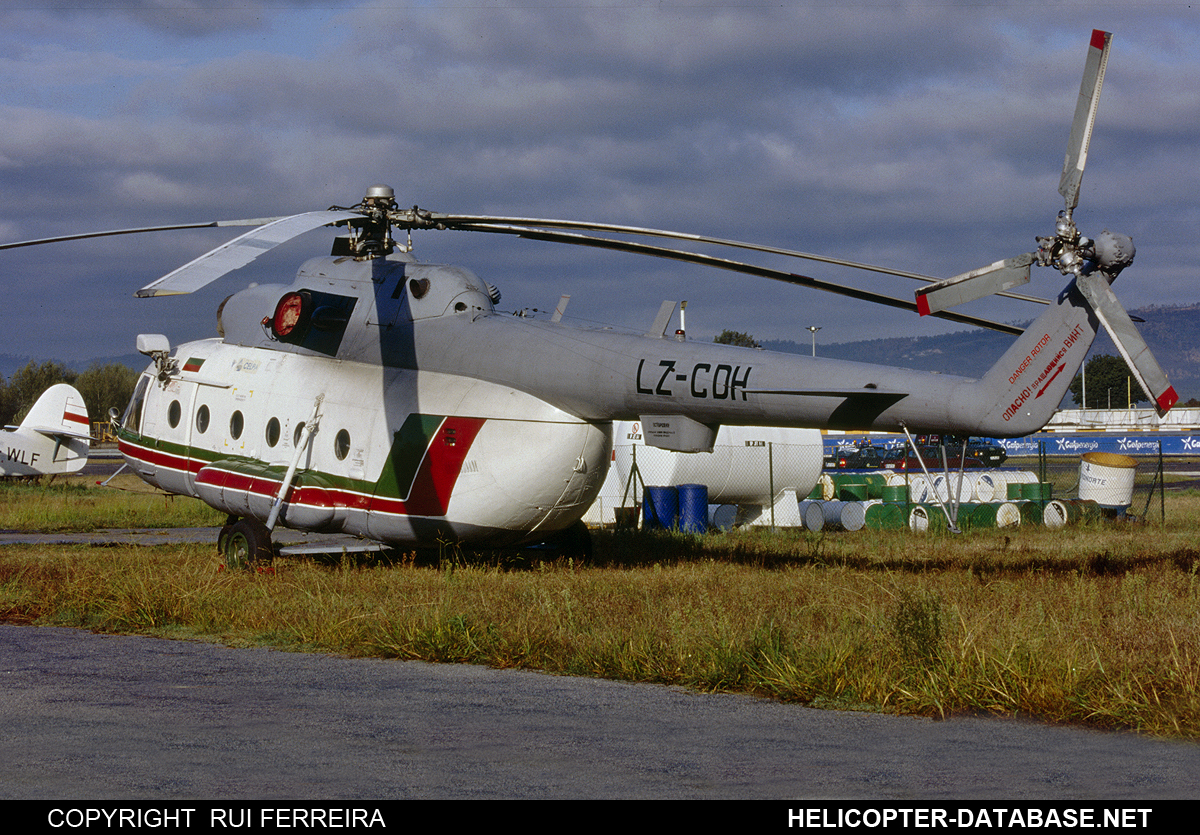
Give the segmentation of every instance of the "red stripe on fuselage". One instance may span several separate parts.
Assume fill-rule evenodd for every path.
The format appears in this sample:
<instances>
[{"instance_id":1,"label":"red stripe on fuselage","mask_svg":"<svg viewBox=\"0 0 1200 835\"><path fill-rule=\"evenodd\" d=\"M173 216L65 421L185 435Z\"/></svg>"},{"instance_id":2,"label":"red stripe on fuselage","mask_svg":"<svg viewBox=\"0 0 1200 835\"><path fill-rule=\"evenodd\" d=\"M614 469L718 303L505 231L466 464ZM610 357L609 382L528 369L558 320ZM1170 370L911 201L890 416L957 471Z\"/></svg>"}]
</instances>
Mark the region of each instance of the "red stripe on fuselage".
<instances>
[{"instance_id":1,"label":"red stripe on fuselage","mask_svg":"<svg viewBox=\"0 0 1200 835\"><path fill-rule=\"evenodd\" d=\"M486 419L450 417L445 419L432 438L412 483L407 499L372 493L376 485L364 484L363 492L342 488L303 484L304 472L297 473L297 484L289 490L288 503L321 508L351 508L399 515L444 516L467 454ZM273 498L278 492L282 479L250 475L210 463L161 452L122 440L118 446L126 456L164 468L197 474L196 483Z\"/></svg>"},{"instance_id":2,"label":"red stripe on fuselage","mask_svg":"<svg viewBox=\"0 0 1200 835\"><path fill-rule=\"evenodd\" d=\"M118 440L118 449L125 457L151 464L156 467L194 474L205 465L204 461L158 450L124 440Z\"/></svg>"},{"instance_id":3,"label":"red stripe on fuselage","mask_svg":"<svg viewBox=\"0 0 1200 835\"><path fill-rule=\"evenodd\" d=\"M447 417L435 434L412 484L403 513L426 516L445 516L454 487L461 472L462 465L477 435L484 423L484 419L455 417Z\"/></svg>"}]
</instances>

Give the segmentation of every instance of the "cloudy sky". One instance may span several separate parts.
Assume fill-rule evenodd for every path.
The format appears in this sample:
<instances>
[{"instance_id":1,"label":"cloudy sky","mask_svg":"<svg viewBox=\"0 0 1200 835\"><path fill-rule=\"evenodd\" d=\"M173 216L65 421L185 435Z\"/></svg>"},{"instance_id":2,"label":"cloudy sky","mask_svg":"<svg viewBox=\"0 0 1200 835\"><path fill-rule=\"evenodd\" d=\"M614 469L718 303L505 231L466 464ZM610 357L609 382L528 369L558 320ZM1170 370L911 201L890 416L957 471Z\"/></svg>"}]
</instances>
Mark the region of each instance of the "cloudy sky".
<instances>
[{"instance_id":1,"label":"cloudy sky","mask_svg":"<svg viewBox=\"0 0 1200 835\"><path fill-rule=\"evenodd\" d=\"M1110 30L1114 40L1077 219L1085 235L1109 228L1133 235L1139 259L1114 287L1128 307L1195 303L1200 246L1200 10L1184 2L816 2L397 2L390 0L125 0L117 4L51 0L5 4L0 12L0 241L14 241L97 229L286 214L355 203L373 182L392 184L401 203L440 211L595 220L749 240L945 277L1035 248L1033 236L1050 233L1061 201L1056 189L1091 29ZM809 340L808 325L820 326L819 343L941 331L958 327L768 281L670 262L470 233L424 232L414 241L421 260L462 264L502 289L501 309L553 308L562 293L573 295L568 318L646 329L663 299L688 299L689 335L704 340L729 327L766 339ZM329 232L311 232L194 296L137 300L133 291L241 231L204 230L0 251L0 353L73 360L130 353L138 332L165 332L173 342L214 335L216 304L250 281L288 281L303 258L327 252ZM916 282L818 265L765 263L910 298ZM989 299L966 310L1006 322L1031 318L1038 309ZM1066 280L1039 268L1029 292L1052 296Z\"/></svg>"}]
</instances>

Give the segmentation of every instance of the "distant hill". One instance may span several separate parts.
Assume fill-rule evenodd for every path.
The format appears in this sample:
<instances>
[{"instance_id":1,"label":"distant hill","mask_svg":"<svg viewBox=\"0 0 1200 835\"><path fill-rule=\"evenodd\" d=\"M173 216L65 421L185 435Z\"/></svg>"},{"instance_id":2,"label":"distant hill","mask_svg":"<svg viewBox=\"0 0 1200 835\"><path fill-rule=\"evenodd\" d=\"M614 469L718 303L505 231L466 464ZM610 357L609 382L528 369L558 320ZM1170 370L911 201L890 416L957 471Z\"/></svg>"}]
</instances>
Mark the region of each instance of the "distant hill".
<instances>
[{"instance_id":1,"label":"distant hill","mask_svg":"<svg viewBox=\"0 0 1200 835\"><path fill-rule=\"evenodd\" d=\"M862 362L879 363L977 378L983 375L1010 344L1014 338L993 331L971 330L936 336L887 338L816 346L819 356ZM1185 306L1156 306L1130 311L1132 316L1146 321L1137 323L1139 330L1183 401L1200 396L1200 304ZM813 346L807 342L768 340L761 343L768 350L810 355ZM1117 354L1116 347L1103 331L1093 345L1091 354Z\"/></svg>"}]
</instances>

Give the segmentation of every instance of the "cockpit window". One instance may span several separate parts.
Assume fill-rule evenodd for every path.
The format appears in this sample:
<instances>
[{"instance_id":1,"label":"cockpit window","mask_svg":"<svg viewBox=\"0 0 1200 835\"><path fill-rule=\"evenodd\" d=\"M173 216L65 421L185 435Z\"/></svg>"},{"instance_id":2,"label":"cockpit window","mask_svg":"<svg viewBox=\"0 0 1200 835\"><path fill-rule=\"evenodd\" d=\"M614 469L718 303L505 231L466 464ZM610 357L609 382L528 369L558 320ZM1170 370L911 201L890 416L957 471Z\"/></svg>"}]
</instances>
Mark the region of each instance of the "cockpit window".
<instances>
[{"instance_id":1,"label":"cockpit window","mask_svg":"<svg viewBox=\"0 0 1200 835\"><path fill-rule=\"evenodd\" d=\"M139 431L143 406L150 381L150 376L142 376L129 403L121 420L121 425L123 429L135 432Z\"/></svg>"}]
</instances>

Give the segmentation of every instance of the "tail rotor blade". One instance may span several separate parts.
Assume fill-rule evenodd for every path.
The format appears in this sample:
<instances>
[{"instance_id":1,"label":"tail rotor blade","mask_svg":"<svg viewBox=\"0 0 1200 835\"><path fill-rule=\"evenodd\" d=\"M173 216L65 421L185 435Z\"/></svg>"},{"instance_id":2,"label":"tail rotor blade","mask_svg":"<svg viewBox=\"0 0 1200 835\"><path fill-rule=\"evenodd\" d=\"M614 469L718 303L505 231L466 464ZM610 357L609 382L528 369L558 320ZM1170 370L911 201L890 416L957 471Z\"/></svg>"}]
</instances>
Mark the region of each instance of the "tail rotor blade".
<instances>
[{"instance_id":1,"label":"tail rotor blade","mask_svg":"<svg viewBox=\"0 0 1200 835\"><path fill-rule=\"evenodd\" d=\"M1020 256L999 261L987 266L938 282L924 286L916 291L916 301L920 315L930 315L967 302L1005 291L1030 281L1030 267L1036 258L1036 253L1028 253Z\"/></svg>"},{"instance_id":2,"label":"tail rotor blade","mask_svg":"<svg viewBox=\"0 0 1200 835\"><path fill-rule=\"evenodd\" d=\"M1071 212L1078 204L1079 191L1087 156L1108 57L1111 40L1111 33L1093 30L1078 100L1067 148L1059 190L1065 201L1065 209Z\"/></svg>"},{"instance_id":3,"label":"tail rotor blade","mask_svg":"<svg viewBox=\"0 0 1200 835\"><path fill-rule=\"evenodd\" d=\"M1109 286L1106 276L1099 270L1076 280L1076 284L1108 332L1138 383L1153 402L1160 417L1165 415L1178 400L1178 396L1169 382L1165 373L1155 359L1126 311Z\"/></svg>"}]
</instances>

